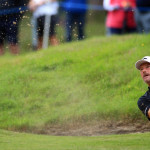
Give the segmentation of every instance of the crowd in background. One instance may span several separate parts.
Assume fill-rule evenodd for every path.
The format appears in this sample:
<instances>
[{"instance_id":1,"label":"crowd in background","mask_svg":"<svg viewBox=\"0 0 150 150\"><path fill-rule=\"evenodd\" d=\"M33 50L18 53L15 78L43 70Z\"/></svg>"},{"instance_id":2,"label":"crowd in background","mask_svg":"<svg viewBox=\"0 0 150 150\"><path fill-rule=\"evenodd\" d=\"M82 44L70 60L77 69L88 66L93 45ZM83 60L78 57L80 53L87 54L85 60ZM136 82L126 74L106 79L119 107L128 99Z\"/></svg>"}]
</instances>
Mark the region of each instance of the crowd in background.
<instances>
[{"instance_id":1,"label":"crowd in background","mask_svg":"<svg viewBox=\"0 0 150 150\"><path fill-rule=\"evenodd\" d=\"M103 5L105 9L106 10L108 11L106 21L107 34L108 36L114 34L122 34L127 32L128 33L133 33L138 31L140 33L149 33L150 31L150 10L148 10L150 7L150 1L146 0L104 0Z\"/></svg>"},{"instance_id":2,"label":"crowd in background","mask_svg":"<svg viewBox=\"0 0 150 150\"><path fill-rule=\"evenodd\" d=\"M23 13L22 9L20 9L24 6L28 6L29 11L31 11L33 15L32 16L33 33L32 37L33 41L32 44L34 49L39 49L43 48L44 39L46 34L48 37L48 41L51 45L55 46L59 44L59 40L57 39L56 32L57 17L59 8L59 4L57 0L15 0L1 0L0 3L0 55L4 55L4 43L7 41L11 53L16 55L20 52L18 41L19 23L22 17ZM106 22L106 35L109 36L116 34L119 35L126 33L150 33L150 1L146 0L103 0L103 8L107 11ZM72 41L72 32L76 26L77 28L77 40L83 40L85 37L85 30L84 32L87 9L88 0L64 0L63 10L65 11L66 16L65 31L66 31L64 36L66 42ZM46 30L46 23L50 24Z\"/></svg>"}]
</instances>

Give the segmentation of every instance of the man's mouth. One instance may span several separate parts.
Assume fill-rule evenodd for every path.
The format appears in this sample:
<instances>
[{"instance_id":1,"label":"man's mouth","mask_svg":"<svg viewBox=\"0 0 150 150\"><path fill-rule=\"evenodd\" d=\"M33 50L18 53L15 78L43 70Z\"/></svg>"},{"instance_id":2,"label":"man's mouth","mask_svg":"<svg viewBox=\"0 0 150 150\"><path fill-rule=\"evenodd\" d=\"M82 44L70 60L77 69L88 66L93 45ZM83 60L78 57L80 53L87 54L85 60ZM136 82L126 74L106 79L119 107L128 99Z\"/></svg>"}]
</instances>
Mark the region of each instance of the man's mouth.
<instances>
[{"instance_id":1,"label":"man's mouth","mask_svg":"<svg viewBox=\"0 0 150 150\"><path fill-rule=\"evenodd\" d=\"M149 76L149 74L144 74L143 78L144 76L144 78Z\"/></svg>"}]
</instances>

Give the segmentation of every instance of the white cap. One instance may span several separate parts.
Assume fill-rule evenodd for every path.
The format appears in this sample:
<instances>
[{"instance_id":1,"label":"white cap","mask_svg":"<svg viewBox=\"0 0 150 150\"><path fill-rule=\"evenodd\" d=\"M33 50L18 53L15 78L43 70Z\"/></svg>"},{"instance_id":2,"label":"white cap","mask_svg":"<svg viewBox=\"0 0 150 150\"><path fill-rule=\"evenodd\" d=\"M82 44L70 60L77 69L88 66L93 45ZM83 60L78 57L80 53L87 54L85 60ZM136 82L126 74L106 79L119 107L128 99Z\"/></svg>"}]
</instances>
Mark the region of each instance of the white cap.
<instances>
[{"instance_id":1,"label":"white cap","mask_svg":"<svg viewBox=\"0 0 150 150\"><path fill-rule=\"evenodd\" d=\"M140 60L139 60L135 63L135 67L139 70L140 70L140 66L145 63L147 62L150 63L150 56L146 56L144 57Z\"/></svg>"}]
</instances>

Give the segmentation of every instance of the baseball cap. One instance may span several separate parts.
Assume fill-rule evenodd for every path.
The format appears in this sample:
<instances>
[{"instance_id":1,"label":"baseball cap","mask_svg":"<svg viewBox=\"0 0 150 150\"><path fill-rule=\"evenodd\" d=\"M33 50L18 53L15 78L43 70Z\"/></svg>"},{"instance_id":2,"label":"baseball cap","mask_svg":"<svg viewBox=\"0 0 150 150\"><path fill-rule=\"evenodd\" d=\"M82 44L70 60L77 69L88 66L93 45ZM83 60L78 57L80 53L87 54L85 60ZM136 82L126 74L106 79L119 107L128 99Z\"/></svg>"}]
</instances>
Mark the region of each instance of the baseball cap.
<instances>
[{"instance_id":1,"label":"baseball cap","mask_svg":"<svg viewBox=\"0 0 150 150\"><path fill-rule=\"evenodd\" d=\"M150 63L150 56L146 56L144 57L140 60L139 60L135 63L135 67L139 70L140 70L140 66L145 63L147 62Z\"/></svg>"}]
</instances>

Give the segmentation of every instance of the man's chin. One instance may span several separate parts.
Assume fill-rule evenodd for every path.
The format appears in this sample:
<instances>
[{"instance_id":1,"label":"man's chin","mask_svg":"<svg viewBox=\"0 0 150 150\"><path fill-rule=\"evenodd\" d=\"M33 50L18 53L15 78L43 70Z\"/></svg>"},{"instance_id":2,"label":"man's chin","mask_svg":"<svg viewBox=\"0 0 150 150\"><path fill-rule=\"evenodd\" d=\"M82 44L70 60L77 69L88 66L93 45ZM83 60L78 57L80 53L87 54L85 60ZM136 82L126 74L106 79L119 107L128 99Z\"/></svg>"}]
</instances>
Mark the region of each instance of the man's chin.
<instances>
[{"instance_id":1,"label":"man's chin","mask_svg":"<svg viewBox=\"0 0 150 150\"><path fill-rule=\"evenodd\" d=\"M150 84L150 79L144 79L144 82L148 84L149 86Z\"/></svg>"}]
</instances>

